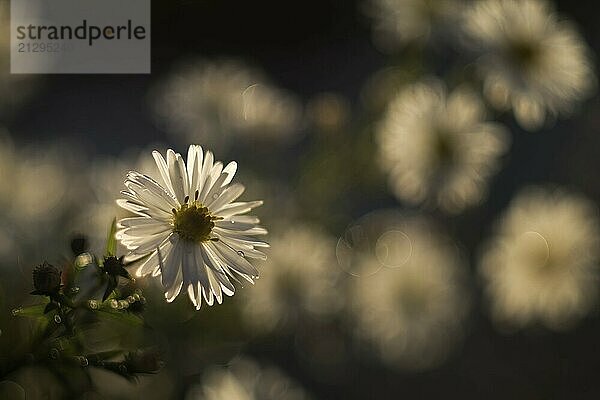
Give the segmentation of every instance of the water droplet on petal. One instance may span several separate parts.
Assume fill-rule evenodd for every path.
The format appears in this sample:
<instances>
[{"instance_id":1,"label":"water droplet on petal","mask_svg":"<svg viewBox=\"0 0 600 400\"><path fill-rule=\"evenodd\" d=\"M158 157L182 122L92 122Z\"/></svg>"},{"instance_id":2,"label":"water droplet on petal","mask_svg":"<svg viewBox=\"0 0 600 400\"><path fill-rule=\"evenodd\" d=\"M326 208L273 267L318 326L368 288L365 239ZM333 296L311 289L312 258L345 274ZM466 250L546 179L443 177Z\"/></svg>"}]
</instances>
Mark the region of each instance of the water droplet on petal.
<instances>
[{"instance_id":1,"label":"water droplet on petal","mask_svg":"<svg viewBox=\"0 0 600 400\"><path fill-rule=\"evenodd\" d=\"M16 308L14 309L13 309L11 313L12 313L13 316L16 316L20 314L22 310L21 308Z\"/></svg>"},{"instance_id":2,"label":"water droplet on petal","mask_svg":"<svg viewBox=\"0 0 600 400\"><path fill-rule=\"evenodd\" d=\"M214 198L212 199L216 199L220 196L216 193L215 194L214 193L212 197Z\"/></svg>"},{"instance_id":3,"label":"water droplet on petal","mask_svg":"<svg viewBox=\"0 0 600 400\"><path fill-rule=\"evenodd\" d=\"M238 252L237 250L237 254L242 257L245 257L245 253L243 251L239 250Z\"/></svg>"},{"instance_id":4,"label":"water droplet on petal","mask_svg":"<svg viewBox=\"0 0 600 400\"><path fill-rule=\"evenodd\" d=\"M89 362L87 358L83 356L82 356L79 358L80 364L82 367L87 367L89 364Z\"/></svg>"},{"instance_id":5,"label":"water droplet on petal","mask_svg":"<svg viewBox=\"0 0 600 400\"><path fill-rule=\"evenodd\" d=\"M60 318L60 314L59 316L58 314L54 316L54 320L56 324L60 324L62 321L61 316Z\"/></svg>"}]
</instances>

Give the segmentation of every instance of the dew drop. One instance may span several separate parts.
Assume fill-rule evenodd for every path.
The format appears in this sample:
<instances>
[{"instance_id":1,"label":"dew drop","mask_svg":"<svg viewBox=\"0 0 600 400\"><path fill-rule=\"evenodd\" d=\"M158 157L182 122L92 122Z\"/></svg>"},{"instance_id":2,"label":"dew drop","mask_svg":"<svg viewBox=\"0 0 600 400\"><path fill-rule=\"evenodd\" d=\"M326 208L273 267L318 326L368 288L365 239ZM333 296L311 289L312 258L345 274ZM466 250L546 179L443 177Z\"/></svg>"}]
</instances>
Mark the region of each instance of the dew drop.
<instances>
[{"instance_id":1,"label":"dew drop","mask_svg":"<svg viewBox=\"0 0 600 400\"><path fill-rule=\"evenodd\" d=\"M214 198L212 199L216 199L220 196L216 193L215 194L214 193L212 197Z\"/></svg>"},{"instance_id":2,"label":"dew drop","mask_svg":"<svg viewBox=\"0 0 600 400\"><path fill-rule=\"evenodd\" d=\"M22 309L20 308L16 308L11 311L11 312L13 316L15 316L19 315L22 311Z\"/></svg>"},{"instance_id":3,"label":"dew drop","mask_svg":"<svg viewBox=\"0 0 600 400\"><path fill-rule=\"evenodd\" d=\"M59 316L58 314L54 316L54 320L56 324L60 324L62 321L61 316L60 318L60 314Z\"/></svg>"},{"instance_id":4,"label":"dew drop","mask_svg":"<svg viewBox=\"0 0 600 400\"><path fill-rule=\"evenodd\" d=\"M96 300L89 300L88 303L88 307L93 310L97 310L99 307L98 301Z\"/></svg>"},{"instance_id":5,"label":"dew drop","mask_svg":"<svg viewBox=\"0 0 600 400\"><path fill-rule=\"evenodd\" d=\"M83 356L81 356L80 358L79 356L80 365L83 367L87 367L89 364L89 362L87 358Z\"/></svg>"},{"instance_id":6,"label":"dew drop","mask_svg":"<svg viewBox=\"0 0 600 400\"><path fill-rule=\"evenodd\" d=\"M244 257L245 257L245 253L243 251L239 250L238 249L237 253L239 256Z\"/></svg>"}]
</instances>

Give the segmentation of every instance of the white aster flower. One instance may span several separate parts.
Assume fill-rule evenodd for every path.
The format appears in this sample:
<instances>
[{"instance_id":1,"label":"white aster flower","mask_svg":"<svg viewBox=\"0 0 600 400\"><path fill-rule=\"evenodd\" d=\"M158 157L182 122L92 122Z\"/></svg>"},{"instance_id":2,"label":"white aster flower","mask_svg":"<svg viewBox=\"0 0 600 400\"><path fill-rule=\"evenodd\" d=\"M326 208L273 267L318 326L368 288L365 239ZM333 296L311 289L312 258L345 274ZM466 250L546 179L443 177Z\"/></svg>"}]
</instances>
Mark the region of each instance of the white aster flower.
<instances>
[{"instance_id":1,"label":"white aster flower","mask_svg":"<svg viewBox=\"0 0 600 400\"><path fill-rule=\"evenodd\" d=\"M560 191L538 188L533 188L524 191L514 199L510 207L499 222L495 236L483 254L480 265L480 271L485 283L485 292L489 299L494 319L503 327L517 328L538 322L552 329L567 327L588 312L595 302L598 291L598 269L600 238L600 229L596 207L584 198Z\"/></svg>"},{"instance_id":2,"label":"white aster flower","mask_svg":"<svg viewBox=\"0 0 600 400\"><path fill-rule=\"evenodd\" d=\"M449 212L457 212L482 200L486 194L488 177L497 169L500 156L508 149L508 136L501 125L485 121L485 110L480 100L467 88L458 88L448 95L442 84L437 81L412 85L401 91L391 103L385 116L377 131L377 139L381 165L388 173L393 192L399 199L415 204L426 202L440 207Z\"/></svg>"},{"instance_id":3,"label":"white aster flower","mask_svg":"<svg viewBox=\"0 0 600 400\"><path fill-rule=\"evenodd\" d=\"M251 359L245 358L235 359L227 368L212 368L205 373L202 378L202 385L192 388L185 398L188 400L307 400L311 398L301 386L276 367L268 366L263 367Z\"/></svg>"},{"instance_id":4,"label":"white aster flower","mask_svg":"<svg viewBox=\"0 0 600 400\"><path fill-rule=\"evenodd\" d=\"M257 290L243 299L242 310L245 322L257 331L267 332L278 329L284 330L297 328L303 317L323 318L340 309L341 299L334 287L339 274L334 251L335 242L333 238L317 229L306 226L297 226L273 235L272 241L273 247L266 262L262 263L261 270L266 272L257 284Z\"/></svg>"},{"instance_id":5,"label":"white aster flower","mask_svg":"<svg viewBox=\"0 0 600 400\"><path fill-rule=\"evenodd\" d=\"M479 71L484 80L485 94L492 104L499 109L512 108L519 124L525 129L532 130L539 129L548 117L570 112L576 102L591 94L596 82L590 57L590 50L575 28L570 22L560 19L546 0L486 0L474 2L472 7L465 12L464 27L468 41L477 48L481 55L477 63Z\"/></svg>"},{"instance_id":6,"label":"white aster flower","mask_svg":"<svg viewBox=\"0 0 600 400\"><path fill-rule=\"evenodd\" d=\"M358 336L371 343L387 364L405 369L420 370L434 368L442 363L462 336L464 322L468 308L468 301L464 284L464 265L455 245L435 231L430 224L418 218L407 218L403 221L396 220L377 240L375 257L363 258L362 262L380 266L364 265L363 270L379 270L373 275L355 278L351 290L353 319L356 323Z\"/></svg>"},{"instance_id":7,"label":"white aster flower","mask_svg":"<svg viewBox=\"0 0 600 400\"><path fill-rule=\"evenodd\" d=\"M126 191L121 192L125 198L117 201L120 206L138 215L137 217L120 219L118 237L134 256L149 256L136 270L136 276L161 275L167 301L173 301L182 289L186 290L192 302L199 310L203 298L208 305L213 305L215 297L219 305L223 299L223 294L230 296L236 291L231 281L242 278L252 283L258 276L258 272L246 258L267 258L257 247L269 247L266 243L256 239L257 235L267 234L266 230L258 225L259 219L253 216L242 215L261 205L263 201L243 202L234 202L246 190L242 184L231 183L238 165L234 160L224 167L221 162L214 162L213 154L209 151L204 152L200 146L192 145L188 148L187 165L180 154L168 149L166 162L160 152L154 151L153 156L160 172L160 183L149 177L136 172L129 172L125 181Z\"/></svg>"},{"instance_id":8,"label":"white aster flower","mask_svg":"<svg viewBox=\"0 0 600 400\"><path fill-rule=\"evenodd\" d=\"M449 27L456 18L460 4L460 0L371 0L367 7L367 12L373 19L373 34L375 43L384 50L391 51L412 42L427 42L434 33L439 33Z\"/></svg>"},{"instance_id":9,"label":"white aster flower","mask_svg":"<svg viewBox=\"0 0 600 400\"><path fill-rule=\"evenodd\" d=\"M225 145L235 138L284 140L292 137L297 133L301 118L302 108L298 99L287 91L279 88L269 82L262 73L239 62L230 60L209 61L199 60L185 64L177 69L160 85L155 88L154 102L153 106L159 123L164 124L168 131L179 135L187 140L207 142L216 146Z\"/></svg>"}]
</instances>

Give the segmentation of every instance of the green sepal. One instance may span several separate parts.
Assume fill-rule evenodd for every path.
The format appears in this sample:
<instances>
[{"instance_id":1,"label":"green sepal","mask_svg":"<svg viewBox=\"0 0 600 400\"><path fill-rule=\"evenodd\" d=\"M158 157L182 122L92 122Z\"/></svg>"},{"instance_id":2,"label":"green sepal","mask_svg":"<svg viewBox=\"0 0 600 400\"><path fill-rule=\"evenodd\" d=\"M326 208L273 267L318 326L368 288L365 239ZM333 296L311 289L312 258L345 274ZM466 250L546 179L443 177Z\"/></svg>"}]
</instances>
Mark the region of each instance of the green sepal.
<instances>
[{"instance_id":1,"label":"green sepal","mask_svg":"<svg viewBox=\"0 0 600 400\"><path fill-rule=\"evenodd\" d=\"M107 239L106 249L106 253L107 257L114 256L116 255L117 245L116 234L117 226L117 222L116 218L114 218L110 227Z\"/></svg>"},{"instance_id":2,"label":"green sepal","mask_svg":"<svg viewBox=\"0 0 600 400\"><path fill-rule=\"evenodd\" d=\"M103 302L107 300L107 299L118 285L117 278L117 277L108 275L108 284L102 299Z\"/></svg>"}]
</instances>

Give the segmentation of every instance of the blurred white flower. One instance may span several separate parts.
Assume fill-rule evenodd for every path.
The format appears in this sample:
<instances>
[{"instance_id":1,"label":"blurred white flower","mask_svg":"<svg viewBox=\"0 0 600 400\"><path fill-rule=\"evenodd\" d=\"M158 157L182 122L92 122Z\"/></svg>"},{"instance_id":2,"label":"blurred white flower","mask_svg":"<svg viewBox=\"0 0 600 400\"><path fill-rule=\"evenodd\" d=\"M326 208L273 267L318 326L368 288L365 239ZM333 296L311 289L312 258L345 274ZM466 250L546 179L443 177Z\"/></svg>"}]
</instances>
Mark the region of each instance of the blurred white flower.
<instances>
[{"instance_id":1,"label":"blurred white flower","mask_svg":"<svg viewBox=\"0 0 600 400\"><path fill-rule=\"evenodd\" d=\"M266 332L278 329L295 329L305 316L320 318L329 316L340 308L342 300L335 286L339 271L337 267L334 251L335 242L332 238L315 228L297 225L278 234L274 233L271 241L272 245L268 260L261 264L261 278L256 284L256 289L251 294L247 293L241 304L245 322L255 330Z\"/></svg>"},{"instance_id":2,"label":"blurred white flower","mask_svg":"<svg viewBox=\"0 0 600 400\"><path fill-rule=\"evenodd\" d=\"M465 13L464 28L468 42L477 48L481 56L477 62L479 72L484 80L484 91L490 102L499 109L513 108L516 120L524 129L533 130L539 129L549 117L571 112L575 104L592 93L596 85L589 48L571 23L560 18L552 8L551 4L544 0L486 0L475 2Z\"/></svg>"},{"instance_id":3,"label":"blurred white flower","mask_svg":"<svg viewBox=\"0 0 600 400\"><path fill-rule=\"evenodd\" d=\"M499 158L508 149L508 135L501 125L485 121L485 109L479 98L466 88L458 88L448 95L442 84L437 81L412 85L401 91L391 103L386 114L377 131L377 140L381 165L389 174L389 181L394 193L399 199L415 204L426 202L438 206L448 212L458 212L466 207L477 203L485 197L488 177L497 169Z\"/></svg>"},{"instance_id":4,"label":"blurred white flower","mask_svg":"<svg viewBox=\"0 0 600 400\"><path fill-rule=\"evenodd\" d=\"M344 96L330 92L326 92L318 94L311 98L307 106L307 117L315 128L320 131L326 133L334 133L339 132L346 127L349 121L351 113L351 108L349 102Z\"/></svg>"},{"instance_id":5,"label":"blurred white flower","mask_svg":"<svg viewBox=\"0 0 600 400\"><path fill-rule=\"evenodd\" d=\"M73 171L80 170L77 161L71 157L77 153L65 143L58 145L16 147L5 133L0 132L0 207L3 211L0 215L0 254L4 255L13 250L17 250L17 255L22 256L26 253L31 254L31 247L36 253L49 247L47 240L59 231L64 243L55 242L50 251L56 252L56 246L67 245L68 232L64 229L64 224L76 210L76 205L82 193L82 176ZM30 229L33 225L37 229Z\"/></svg>"},{"instance_id":6,"label":"blurred white flower","mask_svg":"<svg viewBox=\"0 0 600 400\"><path fill-rule=\"evenodd\" d=\"M598 292L598 271L600 232L596 207L584 198L556 190L532 188L525 190L514 199L509 209L500 220L494 237L483 254L480 265L480 271L485 283L485 292L490 300L493 317L501 326L518 328L538 322L552 329L567 327L587 313L595 302Z\"/></svg>"},{"instance_id":7,"label":"blurred white flower","mask_svg":"<svg viewBox=\"0 0 600 400\"><path fill-rule=\"evenodd\" d=\"M263 201L245 202L234 202L245 190L243 185L231 182L237 170L237 164L234 160L224 167L222 162L214 162L213 154L209 151L204 152L200 146L190 145L186 164L180 154L168 149L166 162L160 152L154 151L153 155L161 177L162 185L150 177L133 171L128 173L125 182L127 190L120 193L126 198L118 200L118 205L138 216L120 219L117 237L130 250L132 256L149 256L136 270L136 276L161 275L167 301L172 302L183 288L198 310L203 298L208 305L213 305L215 297L219 305L223 300L223 294L230 296L234 294L235 288L230 279L236 280L240 277L252 283L258 276L258 271L245 258L267 258L257 247L269 247L265 242L258 240L255 236L266 234L266 230L258 225L259 219L253 216L242 215L261 205Z\"/></svg>"},{"instance_id":8,"label":"blurred white flower","mask_svg":"<svg viewBox=\"0 0 600 400\"><path fill-rule=\"evenodd\" d=\"M265 79L261 73L238 62L229 60L213 61L205 61L199 60L182 66L151 93L154 110L160 124L164 125L168 132L181 135L187 141L208 143L215 147L240 138L286 140L298 133L301 120L302 108L297 98L289 92L274 86Z\"/></svg>"},{"instance_id":9,"label":"blurred white flower","mask_svg":"<svg viewBox=\"0 0 600 400\"><path fill-rule=\"evenodd\" d=\"M193 387L186 396L186 400L307 400L311 398L301 386L275 367L262 367L251 359L241 358L234 361L226 368L212 368L203 375L201 386Z\"/></svg>"},{"instance_id":10,"label":"blurred white flower","mask_svg":"<svg viewBox=\"0 0 600 400\"><path fill-rule=\"evenodd\" d=\"M373 37L375 44L385 51L391 51L413 42L426 43L434 33L446 32L447 28L451 27L457 18L457 11L460 7L461 1L457 0L372 0L367 5L367 12L373 19Z\"/></svg>"},{"instance_id":11,"label":"blurred white flower","mask_svg":"<svg viewBox=\"0 0 600 400\"><path fill-rule=\"evenodd\" d=\"M456 246L433 229L429 223L418 218L410 218L380 236L377 241L376 256L363 259L363 262L383 266L374 275L355 278L349 298L358 336L370 342L387 364L405 369L420 370L434 368L443 362L462 336L464 322L468 308L468 298L463 281L464 267ZM367 270L378 270L370 265L363 268Z\"/></svg>"}]
</instances>

